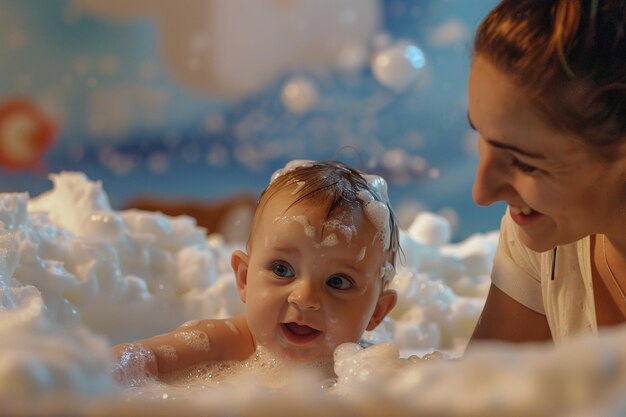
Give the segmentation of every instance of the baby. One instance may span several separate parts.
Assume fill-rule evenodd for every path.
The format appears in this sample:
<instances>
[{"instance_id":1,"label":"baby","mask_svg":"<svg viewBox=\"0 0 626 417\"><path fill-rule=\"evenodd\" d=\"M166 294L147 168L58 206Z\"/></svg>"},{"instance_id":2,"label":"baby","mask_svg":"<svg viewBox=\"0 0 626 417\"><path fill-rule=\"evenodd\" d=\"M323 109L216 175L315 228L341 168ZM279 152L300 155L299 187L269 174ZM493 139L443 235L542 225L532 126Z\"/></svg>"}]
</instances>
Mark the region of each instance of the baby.
<instances>
[{"instance_id":1,"label":"baby","mask_svg":"<svg viewBox=\"0 0 626 417\"><path fill-rule=\"evenodd\" d=\"M386 183L381 177L364 174L339 162L293 161L273 175L269 185L260 196L245 252L237 250L232 255L231 262L239 295L245 306L244 314L228 319L195 320L184 324L170 333L114 346L112 350L118 364L114 374L120 382L131 385L138 374L158 379L164 375L206 362L245 360L261 348L286 361L301 363L331 361L336 347L344 342L358 342L365 330L374 330L395 305L397 296L388 286L395 273L395 260L399 248L398 227L387 197Z\"/></svg>"}]
</instances>

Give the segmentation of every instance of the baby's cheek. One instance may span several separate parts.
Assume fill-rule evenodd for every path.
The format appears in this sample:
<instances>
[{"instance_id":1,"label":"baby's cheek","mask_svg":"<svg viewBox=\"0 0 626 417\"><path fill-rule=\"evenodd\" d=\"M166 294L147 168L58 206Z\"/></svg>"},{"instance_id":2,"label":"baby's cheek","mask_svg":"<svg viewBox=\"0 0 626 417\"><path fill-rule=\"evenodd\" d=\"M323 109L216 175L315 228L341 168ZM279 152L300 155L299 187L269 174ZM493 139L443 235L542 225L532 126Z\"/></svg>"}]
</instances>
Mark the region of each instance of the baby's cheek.
<instances>
[{"instance_id":1,"label":"baby's cheek","mask_svg":"<svg viewBox=\"0 0 626 417\"><path fill-rule=\"evenodd\" d=\"M246 318L249 329L256 343L262 343L268 340L269 335L268 328L269 324L267 319L264 318L260 313L258 309L253 306L247 305L246 312Z\"/></svg>"},{"instance_id":2,"label":"baby's cheek","mask_svg":"<svg viewBox=\"0 0 626 417\"><path fill-rule=\"evenodd\" d=\"M329 314L327 320L327 330L325 333L325 343L330 347L335 347L342 343L349 342L357 342L360 338L360 330L363 326L359 320L356 321L350 317L342 316L340 312L337 314Z\"/></svg>"}]
</instances>

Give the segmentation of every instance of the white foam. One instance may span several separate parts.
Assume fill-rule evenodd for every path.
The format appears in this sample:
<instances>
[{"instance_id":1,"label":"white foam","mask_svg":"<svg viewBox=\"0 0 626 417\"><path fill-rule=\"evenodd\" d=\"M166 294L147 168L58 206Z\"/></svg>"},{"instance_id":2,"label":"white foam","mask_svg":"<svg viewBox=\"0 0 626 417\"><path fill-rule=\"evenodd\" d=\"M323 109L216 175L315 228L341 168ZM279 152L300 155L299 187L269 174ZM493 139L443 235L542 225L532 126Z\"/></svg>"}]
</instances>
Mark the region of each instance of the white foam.
<instances>
[{"instance_id":1,"label":"white foam","mask_svg":"<svg viewBox=\"0 0 626 417\"><path fill-rule=\"evenodd\" d=\"M335 246L339 243L339 239L338 239L336 234L332 233L326 235L320 246L331 247Z\"/></svg>"},{"instance_id":2,"label":"white foam","mask_svg":"<svg viewBox=\"0 0 626 417\"><path fill-rule=\"evenodd\" d=\"M82 175L64 173L54 177L55 188L32 200L24 193L0 195L0 387L3 412L27 410L40 404L44 394L57 399L54 409L46 402L46 414L69 415L88 406L78 400L94 396L103 400L92 406L101 414L131 415L139 409L146 415L203 415L208 409L215 414L252 415L267 413L290 415L310 409L322 414L376 415L383 411L402 416L421 415L618 415L625 405L622 388L626 383L626 329L621 325L594 338L580 338L555 351L550 345L504 346L488 345L467 354L461 362L446 359L463 351L484 300L489 283L489 270L497 242L497 232L473 236L459 244L428 245L404 231L399 232L403 251L392 286L398 293L398 305L376 330L364 334L364 339L378 344L366 349L344 344L337 349L336 378L322 380L293 374L254 379L249 360L233 384L224 383L208 390L201 383L176 386L155 384L127 389L121 397L111 376L108 344L101 334L111 342L135 340L175 329L180 323L202 317L227 318L244 312L229 265L231 251L244 245L228 245L217 235L208 236L187 217L175 218L137 211L121 212L111 210L100 185L87 182ZM129 371L133 385L149 382L145 364ZM434 351L445 352L426 361L422 354L408 358L398 353ZM193 267L183 269L181 250ZM220 369L228 370L228 364L215 364ZM393 338L395 345L384 344Z\"/></svg>"},{"instance_id":3,"label":"white foam","mask_svg":"<svg viewBox=\"0 0 626 417\"><path fill-rule=\"evenodd\" d=\"M155 349L157 353L158 353L163 357L169 360L174 361L178 360L178 354L177 350L173 347L168 345L158 345Z\"/></svg>"},{"instance_id":4,"label":"white foam","mask_svg":"<svg viewBox=\"0 0 626 417\"><path fill-rule=\"evenodd\" d=\"M276 180L279 177L298 168L303 167L308 167L313 165L316 161L308 160L292 160L286 164L283 168L276 170L272 175L270 179L270 184Z\"/></svg>"},{"instance_id":5,"label":"white foam","mask_svg":"<svg viewBox=\"0 0 626 417\"><path fill-rule=\"evenodd\" d=\"M115 379L124 386L138 386L147 384L155 381L156 376L153 372L157 369L155 353L140 344L133 343L125 346L119 356L119 361L113 371ZM150 368L154 369L151 372Z\"/></svg>"},{"instance_id":6,"label":"white foam","mask_svg":"<svg viewBox=\"0 0 626 417\"><path fill-rule=\"evenodd\" d=\"M255 352L249 359L242 361L210 362L201 363L180 371L167 374L164 379L170 384L177 386L184 386L188 387L201 385L203 386L216 387L220 385L229 385L234 386L252 378L263 385L275 388L284 387L291 382L289 378L296 373L317 374L327 378L331 373L332 365L327 361L316 361L304 363L298 363L287 361L274 355L262 346L258 346ZM318 377L317 381L324 379Z\"/></svg>"},{"instance_id":7,"label":"white foam","mask_svg":"<svg viewBox=\"0 0 626 417\"><path fill-rule=\"evenodd\" d=\"M310 224L309 220L306 216L302 215L292 216L283 215L278 217L273 221L276 223L281 223L286 224L291 222L295 222L299 223L303 226L304 230L306 236L310 238L315 238L315 228Z\"/></svg>"},{"instance_id":8,"label":"white foam","mask_svg":"<svg viewBox=\"0 0 626 417\"><path fill-rule=\"evenodd\" d=\"M377 229L377 239L380 239L380 242L384 250L389 250L391 245L391 232L389 220L390 216L389 206L383 202L375 200L370 192L366 190L363 190L358 193L357 198L362 201L363 209L365 214L368 219Z\"/></svg>"},{"instance_id":9,"label":"white foam","mask_svg":"<svg viewBox=\"0 0 626 417\"><path fill-rule=\"evenodd\" d=\"M452 233L450 223L442 216L428 212L421 212L418 213L408 229L408 232L416 241L425 245L435 246L439 247L449 243L451 238Z\"/></svg>"},{"instance_id":10,"label":"white foam","mask_svg":"<svg viewBox=\"0 0 626 417\"><path fill-rule=\"evenodd\" d=\"M353 221L352 213L344 213L341 219L334 219L324 222L324 228L330 230L335 230L339 232L344 238L349 248L352 241L352 237L357 234L356 228Z\"/></svg>"}]
</instances>

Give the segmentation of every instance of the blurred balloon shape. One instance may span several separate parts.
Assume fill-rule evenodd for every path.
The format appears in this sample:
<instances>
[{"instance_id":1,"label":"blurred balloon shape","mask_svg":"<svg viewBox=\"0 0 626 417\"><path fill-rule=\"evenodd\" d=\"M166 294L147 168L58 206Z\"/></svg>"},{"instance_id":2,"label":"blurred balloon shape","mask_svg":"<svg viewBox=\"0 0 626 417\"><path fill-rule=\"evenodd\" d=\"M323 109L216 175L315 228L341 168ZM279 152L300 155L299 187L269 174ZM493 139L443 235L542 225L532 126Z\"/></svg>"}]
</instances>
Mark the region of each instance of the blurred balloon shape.
<instances>
[{"instance_id":1,"label":"blurred balloon shape","mask_svg":"<svg viewBox=\"0 0 626 417\"><path fill-rule=\"evenodd\" d=\"M214 95L229 99L241 98L259 90L289 70L307 69L316 70L354 68L359 62L358 51L366 46L380 24L380 2L375 0L311 1L223 0L188 0L184 2L141 0L130 2L123 0L74 0L73 4L78 10L111 19L152 18L157 21L160 33L159 45L165 65L174 77L196 93Z\"/></svg>"},{"instance_id":2,"label":"blurred balloon shape","mask_svg":"<svg viewBox=\"0 0 626 417\"><path fill-rule=\"evenodd\" d=\"M436 27L430 32L428 38L431 45L441 47L457 44L462 44L467 43L471 36L471 29L462 20L456 19L449 19Z\"/></svg>"},{"instance_id":3,"label":"blurred balloon shape","mask_svg":"<svg viewBox=\"0 0 626 417\"><path fill-rule=\"evenodd\" d=\"M353 44L355 45L345 45L339 52L337 59L337 66L339 70L345 73L354 73L365 67L368 57L368 52L365 45Z\"/></svg>"},{"instance_id":4,"label":"blurred balloon shape","mask_svg":"<svg viewBox=\"0 0 626 417\"><path fill-rule=\"evenodd\" d=\"M0 103L0 167L12 171L41 168L42 155L51 147L57 131L57 127L53 120L46 116L38 106L27 98L10 98Z\"/></svg>"},{"instance_id":5,"label":"blurred balloon shape","mask_svg":"<svg viewBox=\"0 0 626 417\"><path fill-rule=\"evenodd\" d=\"M315 84L307 78L299 76L295 76L288 80L283 87L281 94L281 100L284 106L292 113L299 115L307 113L317 104L319 96Z\"/></svg>"},{"instance_id":6,"label":"blurred balloon shape","mask_svg":"<svg viewBox=\"0 0 626 417\"><path fill-rule=\"evenodd\" d=\"M426 59L422 50L413 44L407 41L399 41L388 47L383 49L374 55L371 64L372 71L376 79L382 84L397 92L404 91L417 80L426 64Z\"/></svg>"}]
</instances>

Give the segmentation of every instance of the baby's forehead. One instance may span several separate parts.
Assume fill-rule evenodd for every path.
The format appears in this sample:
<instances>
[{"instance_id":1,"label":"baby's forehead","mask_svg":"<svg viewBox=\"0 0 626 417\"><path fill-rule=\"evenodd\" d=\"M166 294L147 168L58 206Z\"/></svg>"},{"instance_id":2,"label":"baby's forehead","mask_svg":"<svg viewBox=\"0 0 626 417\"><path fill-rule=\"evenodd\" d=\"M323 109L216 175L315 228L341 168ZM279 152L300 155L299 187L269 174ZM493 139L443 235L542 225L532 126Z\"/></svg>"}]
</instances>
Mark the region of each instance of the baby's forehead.
<instances>
[{"instance_id":1,"label":"baby's forehead","mask_svg":"<svg viewBox=\"0 0 626 417\"><path fill-rule=\"evenodd\" d=\"M260 217L264 222L275 222L279 221L283 222L290 218L299 217L305 217L310 224L317 226L321 225L326 228L333 229L363 227L365 218L363 205L358 201L353 201L341 200L335 203L329 199L312 197L301 199L297 196L290 194L288 190L284 190L277 193L264 202L263 206L258 208L261 210Z\"/></svg>"}]
</instances>

